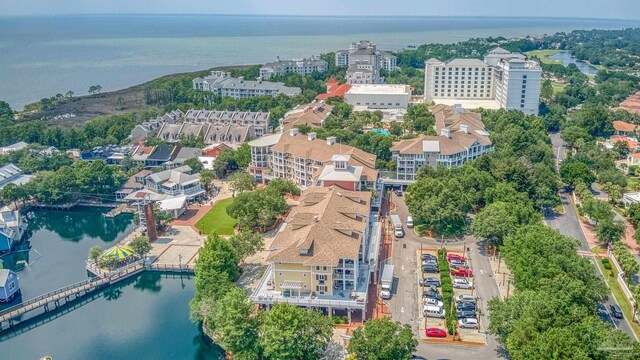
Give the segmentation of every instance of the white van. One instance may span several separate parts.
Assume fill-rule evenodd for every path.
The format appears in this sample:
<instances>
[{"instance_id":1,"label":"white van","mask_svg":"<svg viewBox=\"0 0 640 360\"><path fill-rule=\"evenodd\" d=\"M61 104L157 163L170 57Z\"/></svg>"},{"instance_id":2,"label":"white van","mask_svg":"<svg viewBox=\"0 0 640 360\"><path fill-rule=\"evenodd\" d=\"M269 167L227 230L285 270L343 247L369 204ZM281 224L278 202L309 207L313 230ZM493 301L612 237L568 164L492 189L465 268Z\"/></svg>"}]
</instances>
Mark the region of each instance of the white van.
<instances>
[{"instance_id":1,"label":"white van","mask_svg":"<svg viewBox=\"0 0 640 360\"><path fill-rule=\"evenodd\" d=\"M479 327L477 319L473 318L464 318L458 320L458 326L461 328L474 329L478 329Z\"/></svg>"},{"instance_id":2,"label":"white van","mask_svg":"<svg viewBox=\"0 0 640 360\"><path fill-rule=\"evenodd\" d=\"M443 306L443 302L438 300L434 298L424 298L423 301L424 305L431 305L442 308Z\"/></svg>"},{"instance_id":3,"label":"white van","mask_svg":"<svg viewBox=\"0 0 640 360\"><path fill-rule=\"evenodd\" d=\"M431 305L424 305L423 310L425 317L440 318L445 318L446 311L440 307Z\"/></svg>"},{"instance_id":4,"label":"white van","mask_svg":"<svg viewBox=\"0 0 640 360\"><path fill-rule=\"evenodd\" d=\"M474 296L465 294L464 294L457 296L455 299L456 303L465 302L470 302L475 303L475 301L476 301Z\"/></svg>"},{"instance_id":5,"label":"white van","mask_svg":"<svg viewBox=\"0 0 640 360\"><path fill-rule=\"evenodd\" d=\"M453 281L453 288L464 289L473 289L473 283L465 279L461 278L454 278Z\"/></svg>"},{"instance_id":6,"label":"white van","mask_svg":"<svg viewBox=\"0 0 640 360\"><path fill-rule=\"evenodd\" d=\"M406 222L406 226L409 228L413 228L414 226L413 220L411 216L408 216Z\"/></svg>"}]
</instances>

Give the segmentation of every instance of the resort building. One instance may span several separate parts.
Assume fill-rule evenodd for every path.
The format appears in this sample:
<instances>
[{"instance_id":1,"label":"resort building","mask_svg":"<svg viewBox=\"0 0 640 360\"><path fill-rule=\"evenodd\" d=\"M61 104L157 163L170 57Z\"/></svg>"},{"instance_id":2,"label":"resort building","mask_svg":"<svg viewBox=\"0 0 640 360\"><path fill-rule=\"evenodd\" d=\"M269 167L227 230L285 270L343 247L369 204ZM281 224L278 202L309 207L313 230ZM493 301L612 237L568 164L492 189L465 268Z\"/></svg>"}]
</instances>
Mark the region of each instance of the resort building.
<instances>
[{"instance_id":1,"label":"resort building","mask_svg":"<svg viewBox=\"0 0 640 360\"><path fill-rule=\"evenodd\" d=\"M242 77L237 78L231 77L229 73L222 71L212 71L210 76L203 78L196 78L192 81L194 89L212 92L215 96L228 97L236 99L244 99L259 96L275 96L282 94L289 96L295 96L301 94L302 90L297 87L287 87L283 83L258 80L246 80Z\"/></svg>"},{"instance_id":2,"label":"resort building","mask_svg":"<svg viewBox=\"0 0 640 360\"><path fill-rule=\"evenodd\" d=\"M347 155L349 166L361 169L359 183L356 189L375 189L378 176L378 172L375 168L376 156L351 146L336 143L336 137L330 137L325 140L317 139L314 131L302 136L296 128L292 128L288 132L258 139L248 143L252 151L252 159L249 170L258 180L267 180L271 178L281 178L290 180L303 188L317 185L319 176L323 173L324 166L333 165L334 155Z\"/></svg>"},{"instance_id":3,"label":"resort building","mask_svg":"<svg viewBox=\"0 0 640 360\"><path fill-rule=\"evenodd\" d=\"M326 83L327 88L326 93L317 95L315 99L318 100L326 100L332 97L337 97L344 98L345 93L351 88L351 84L339 84L333 76L331 76Z\"/></svg>"},{"instance_id":4,"label":"resort building","mask_svg":"<svg viewBox=\"0 0 640 360\"><path fill-rule=\"evenodd\" d=\"M367 294L377 260L376 249L379 245L380 230L376 217L370 215L371 192L346 191L335 186L329 187L311 187L303 192L298 205L293 207L269 248L270 252L267 259L269 265L258 286L251 295L251 300L265 308L280 302L318 309L329 315L346 313L350 320L354 311L363 321L366 316Z\"/></svg>"},{"instance_id":5,"label":"resort building","mask_svg":"<svg viewBox=\"0 0 640 360\"><path fill-rule=\"evenodd\" d=\"M411 98L411 89L409 85L393 84L382 84L364 85L354 84L345 94L345 102L354 106L354 111L365 110L390 109L407 109Z\"/></svg>"},{"instance_id":6,"label":"resort building","mask_svg":"<svg viewBox=\"0 0 640 360\"><path fill-rule=\"evenodd\" d=\"M115 194L115 198L117 202L124 202L126 197L130 194L136 191L144 189L146 182L146 177L154 173L148 169L143 169L129 178L120 188Z\"/></svg>"},{"instance_id":7,"label":"resort building","mask_svg":"<svg viewBox=\"0 0 640 360\"><path fill-rule=\"evenodd\" d=\"M278 56L275 62L264 64L259 71L260 77L267 80L273 76L283 76L289 73L296 73L301 75L305 75L317 72L321 73L328 71L328 63L324 60L313 56L310 58L286 60L281 60Z\"/></svg>"},{"instance_id":8,"label":"resort building","mask_svg":"<svg viewBox=\"0 0 640 360\"><path fill-rule=\"evenodd\" d=\"M145 188L152 191L173 196L178 196L185 195L190 200L191 200L204 194L204 190L200 186L200 174L191 174L192 170L190 166L186 165L171 170L167 170L148 175L145 179Z\"/></svg>"},{"instance_id":9,"label":"resort building","mask_svg":"<svg viewBox=\"0 0 640 360\"><path fill-rule=\"evenodd\" d=\"M484 61L478 59L460 58L444 62L433 58L425 61L425 79L424 96L425 102L435 102L439 104L452 105L456 103L461 103L466 107L503 108L509 110L519 110L527 114L538 115L539 99L542 75L542 70L537 62L526 60L524 55L510 52L499 47L489 52L484 58Z\"/></svg>"},{"instance_id":10,"label":"resort building","mask_svg":"<svg viewBox=\"0 0 640 360\"><path fill-rule=\"evenodd\" d=\"M383 51L377 50L376 45L364 40L356 43L352 43L349 50L338 50L335 56L337 66L343 66L347 67L346 80L348 84L376 84L384 82L380 75L380 68L390 72L396 70L396 56Z\"/></svg>"},{"instance_id":11,"label":"resort building","mask_svg":"<svg viewBox=\"0 0 640 360\"><path fill-rule=\"evenodd\" d=\"M10 163L0 168L0 189L1 189L10 184L21 185L28 183L32 176L30 175L26 175L15 165Z\"/></svg>"},{"instance_id":12,"label":"resort building","mask_svg":"<svg viewBox=\"0 0 640 360\"><path fill-rule=\"evenodd\" d=\"M441 165L447 168L461 166L467 161L475 159L484 154L493 151L493 147L479 113L466 111L459 106L455 107L443 105L436 105L429 108L436 118L435 129L439 136L422 135L414 139L400 140L391 147L392 157L396 162L396 175L398 180L414 181L420 168L424 166L430 166L434 168Z\"/></svg>"},{"instance_id":13,"label":"resort building","mask_svg":"<svg viewBox=\"0 0 640 360\"><path fill-rule=\"evenodd\" d=\"M0 208L0 253L11 250L14 244L21 241L27 228L26 222L23 218L18 210L12 210L7 206Z\"/></svg>"},{"instance_id":14,"label":"resort building","mask_svg":"<svg viewBox=\"0 0 640 360\"><path fill-rule=\"evenodd\" d=\"M288 131L289 129L304 125L312 127L323 127L324 122L331 113L333 106L318 102L304 104L299 106L285 114L281 122L281 130Z\"/></svg>"},{"instance_id":15,"label":"resort building","mask_svg":"<svg viewBox=\"0 0 640 360\"><path fill-rule=\"evenodd\" d=\"M614 110L624 110L632 114L640 114L640 90L636 93L631 95L626 99L620 103L619 107Z\"/></svg>"}]
</instances>

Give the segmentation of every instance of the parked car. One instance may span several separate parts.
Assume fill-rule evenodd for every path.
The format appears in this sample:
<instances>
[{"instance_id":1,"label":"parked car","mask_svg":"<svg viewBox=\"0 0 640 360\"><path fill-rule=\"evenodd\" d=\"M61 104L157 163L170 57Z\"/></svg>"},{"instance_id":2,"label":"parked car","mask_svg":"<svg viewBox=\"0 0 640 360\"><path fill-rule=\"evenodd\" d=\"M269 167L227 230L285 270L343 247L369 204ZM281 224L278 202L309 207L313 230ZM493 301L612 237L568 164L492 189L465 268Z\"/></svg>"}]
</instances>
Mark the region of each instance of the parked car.
<instances>
[{"instance_id":1,"label":"parked car","mask_svg":"<svg viewBox=\"0 0 640 360\"><path fill-rule=\"evenodd\" d=\"M400 238L404 237L404 231L401 229L395 229L394 232L394 234L396 238Z\"/></svg>"},{"instance_id":2,"label":"parked car","mask_svg":"<svg viewBox=\"0 0 640 360\"><path fill-rule=\"evenodd\" d=\"M437 306L425 305L423 308L423 312L426 317L441 318L445 318L446 312L445 310Z\"/></svg>"},{"instance_id":3,"label":"parked car","mask_svg":"<svg viewBox=\"0 0 640 360\"><path fill-rule=\"evenodd\" d=\"M428 277L426 278L422 278L420 281L420 285L424 287L427 286L431 286L440 287L440 280L437 278L432 277Z\"/></svg>"},{"instance_id":4,"label":"parked car","mask_svg":"<svg viewBox=\"0 0 640 360\"><path fill-rule=\"evenodd\" d=\"M456 305L456 309L459 311L465 310L468 311L475 311L476 309L476 304L474 303L459 303Z\"/></svg>"},{"instance_id":5,"label":"parked car","mask_svg":"<svg viewBox=\"0 0 640 360\"><path fill-rule=\"evenodd\" d=\"M465 289L473 289L473 285L472 282L468 281L467 279L461 278L454 278L453 281L453 286L454 288Z\"/></svg>"},{"instance_id":6,"label":"parked car","mask_svg":"<svg viewBox=\"0 0 640 360\"><path fill-rule=\"evenodd\" d=\"M421 254L421 260L432 259L437 260L437 256L432 254L426 253Z\"/></svg>"},{"instance_id":7,"label":"parked car","mask_svg":"<svg viewBox=\"0 0 640 360\"><path fill-rule=\"evenodd\" d=\"M449 263L450 267L455 268L466 267L466 263L464 261L460 261L455 259L451 260L449 260Z\"/></svg>"},{"instance_id":8,"label":"parked car","mask_svg":"<svg viewBox=\"0 0 640 360\"><path fill-rule=\"evenodd\" d=\"M465 257L457 254L447 254L447 257L448 261L454 260L465 261Z\"/></svg>"},{"instance_id":9,"label":"parked car","mask_svg":"<svg viewBox=\"0 0 640 360\"><path fill-rule=\"evenodd\" d=\"M436 291L423 291L422 295L424 299L425 298L431 298L442 301L442 295L440 294Z\"/></svg>"},{"instance_id":10,"label":"parked car","mask_svg":"<svg viewBox=\"0 0 640 360\"><path fill-rule=\"evenodd\" d=\"M447 336L447 334L446 330L438 328L428 328L424 330L427 337L438 337L442 338Z\"/></svg>"},{"instance_id":11,"label":"parked car","mask_svg":"<svg viewBox=\"0 0 640 360\"><path fill-rule=\"evenodd\" d=\"M406 222L406 226L409 228L413 228L414 226L413 220L411 216L408 216Z\"/></svg>"},{"instance_id":12,"label":"parked car","mask_svg":"<svg viewBox=\"0 0 640 360\"><path fill-rule=\"evenodd\" d=\"M437 260L433 259L425 259L427 260L422 260L421 264L423 265L421 266L428 266L426 265L434 266L438 266Z\"/></svg>"},{"instance_id":13,"label":"parked car","mask_svg":"<svg viewBox=\"0 0 640 360\"><path fill-rule=\"evenodd\" d=\"M461 328L478 329L479 327L478 323L476 319L466 318L458 320L458 326Z\"/></svg>"},{"instance_id":14,"label":"parked car","mask_svg":"<svg viewBox=\"0 0 640 360\"><path fill-rule=\"evenodd\" d=\"M423 304L426 305L431 305L441 307L443 307L443 302L433 298L428 297L423 299Z\"/></svg>"},{"instance_id":15,"label":"parked car","mask_svg":"<svg viewBox=\"0 0 640 360\"><path fill-rule=\"evenodd\" d=\"M455 302L457 303L464 302L471 302L475 303L475 297L471 295L460 295L455 298Z\"/></svg>"},{"instance_id":16,"label":"parked car","mask_svg":"<svg viewBox=\"0 0 640 360\"><path fill-rule=\"evenodd\" d=\"M476 312L472 310L458 310L456 314L458 319L469 318L476 318Z\"/></svg>"},{"instance_id":17,"label":"parked car","mask_svg":"<svg viewBox=\"0 0 640 360\"><path fill-rule=\"evenodd\" d=\"M426 273L439 273L439 270L437 266L429 265L424 265L426 266L422 266L422 271Z\"/></svg>"},{"instance_id":18,"label":"parked car","mask_svg":"<svg viewBox=\"0 0 640 360\"><path fill-rule=\"evenodd\" d=\"M615 318L621 319L623 318L623 314L621 309L618 305L614 304L613 303L610 307L611 313Z\"/></svg>"},{"instance_id":19,"label":"parked car","mask_svg":"<svg viewBox=\"0 0 640 360\"><path fill-rule=\"evenodd\" d=\"M463 267L459 267L459 268L451 270L451 275L456 276L465 277L469 277L473 276L472 270L471 269L467 269Z\"/></svg>"},{"instance_id":20,"label":"parked car","mask_svg":"<svg viewBox=\"0 0 640 360\"><path fill-rule=\"evenodd\" d=\"M396 196L400 197L404 195L403 194L402 190L395 190L395 192Z\"/></svg>"},{"instance_id":21,"label":"parked car","mask_svg":"<svg viewBox=\"0 0 640 360\"><path fill-rule=\"evenodd\" d=\"M425 285L423 291L438 292L438 288L436 286L432 285Z\"/></svg>"}]
</instances>

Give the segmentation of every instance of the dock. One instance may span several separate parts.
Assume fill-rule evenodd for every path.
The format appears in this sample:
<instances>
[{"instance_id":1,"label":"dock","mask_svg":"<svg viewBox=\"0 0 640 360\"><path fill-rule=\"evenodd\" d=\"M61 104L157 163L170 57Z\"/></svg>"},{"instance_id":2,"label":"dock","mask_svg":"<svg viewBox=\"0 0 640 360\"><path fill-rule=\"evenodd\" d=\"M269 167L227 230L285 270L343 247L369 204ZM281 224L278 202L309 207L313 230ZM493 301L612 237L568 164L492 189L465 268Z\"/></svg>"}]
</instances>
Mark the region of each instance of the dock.
<instances>
[{"instance_id":1,"label":"dock","mask_svg":"<svg viewBox=\"0 0 640 360\"><path fill-rule=\"evenodd\" d=\"M110 286L145 271L171 272L193 274L195 267L191 264L178 265L160 264L145 264L144 260L139 260L123 267L107 273L101 271L87 263L87 270L96 276L92 278L57 289L38 296L6 309L0 312L0 332L8 329L19 323L23 319L19 319L21 316L38 309L44 309L44 313L61 306L99 290Z\"/></svg>"},{"instance_id":2,"label":"dock","mask_svg":"<svg viewBox=\"0 0 640 360\"><path fill-rule=\"evenodd\" d=\"M137 211L135 209L131 207L126 204L120 204L115 208L111 210L105 214L105 217L110 218L114 218L122 214L133 214Z\"/></svg>"}]
</instances>

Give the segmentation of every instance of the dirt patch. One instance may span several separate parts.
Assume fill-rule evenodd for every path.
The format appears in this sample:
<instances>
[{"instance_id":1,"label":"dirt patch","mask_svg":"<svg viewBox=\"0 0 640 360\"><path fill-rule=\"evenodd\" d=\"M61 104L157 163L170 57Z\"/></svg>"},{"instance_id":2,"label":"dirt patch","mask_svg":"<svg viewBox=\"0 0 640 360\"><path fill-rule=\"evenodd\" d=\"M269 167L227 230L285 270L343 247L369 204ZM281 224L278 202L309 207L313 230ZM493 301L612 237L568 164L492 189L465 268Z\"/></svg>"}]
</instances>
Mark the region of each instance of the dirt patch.
<instances>
[{"instance_id":1,"label":"dirt patch","mask_svg":"<svg viewBox=\"0 0 640 360\"><path fill-rule=\"evenodd\" d=\"M80 126L86 121L97 116L122 114L147 109L153 107L146 104L144 94L145 87L154 81L162 79L166 80L180 76L190 74L197 74L203 72L201 71L167 75L142 84L137 85L124 89L92 95L85 95L72 98L65 102L55 106L53 109L40 111L35 113L28 113L24 112L20 114L20 121L44 120L48 126L56 127ZM216 70L227 71L248 67L246 66L226 66L213 68L207 71ZM121 110L116 110L115 103L118 97L124 98L124 108Z\"/></svg>"}]
</instances>

